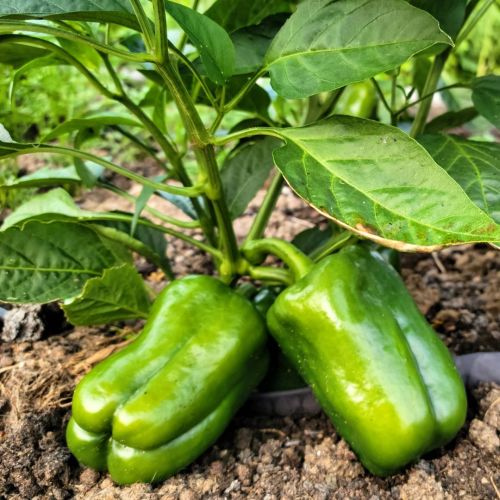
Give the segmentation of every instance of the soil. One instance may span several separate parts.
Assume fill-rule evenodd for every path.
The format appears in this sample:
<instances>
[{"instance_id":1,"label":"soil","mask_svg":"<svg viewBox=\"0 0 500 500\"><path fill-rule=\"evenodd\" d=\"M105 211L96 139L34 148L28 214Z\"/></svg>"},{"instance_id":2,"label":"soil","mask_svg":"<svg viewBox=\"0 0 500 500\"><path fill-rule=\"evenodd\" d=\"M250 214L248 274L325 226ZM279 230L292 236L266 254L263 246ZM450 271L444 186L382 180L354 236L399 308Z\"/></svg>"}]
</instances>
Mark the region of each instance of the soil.
<instances>
[{"instance_id":1,"label":"soil","mask_svg":"<svg viewBox=\"0 0 500 500\"><path fill-rule=\"evenodd\" d=\"M22 326L10 326L0 345L0 499L90 498L95 499L176 499L183 500L231 498L272 499L439 499L500 499L500 386L485 383L470 392L468 421L455 440L446 447L426 456L399 474L383 479L368 474L323 414L316 417L290 418L255 417L241 412L215 445L186 470L155 486L139 484L127 487L116 487L108 476L80 467L65 446L64 429L69 418L71 395L76 382L95 364L126 343L131 334L140 330L141 324L132 322L99 328L69 328L60 321L49 320L32 312L14 312ZM486 246L446 249L433 255L405 255L402 259L402 274L416 302L453 353L500 350L500 254ZM269 235L288 237L322 220L285 189L269 228ZM169 249L175 271L180 274L211 272L211 266L204 256L178 242L171 242ZM107 194L97 192L85 198L84 207L99 209L126 209L122 201L113 199ZM159 289L164 285L164 276L139 259L138 266L152 285ZM238 235L242 236L261 200L260 194L238 224Z\"/></svg>"}]
</instances>

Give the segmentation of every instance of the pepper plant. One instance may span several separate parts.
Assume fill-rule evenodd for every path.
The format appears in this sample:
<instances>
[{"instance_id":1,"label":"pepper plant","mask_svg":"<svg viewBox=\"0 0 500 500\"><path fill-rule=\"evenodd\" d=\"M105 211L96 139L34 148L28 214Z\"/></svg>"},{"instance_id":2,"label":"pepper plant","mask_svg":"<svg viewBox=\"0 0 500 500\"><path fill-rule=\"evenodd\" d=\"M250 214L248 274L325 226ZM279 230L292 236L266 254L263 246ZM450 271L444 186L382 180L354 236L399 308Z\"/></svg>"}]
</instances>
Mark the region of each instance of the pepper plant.
<instances>
[{"instance_id":1,"label":"pepper plant","mask_svg":"<svg viewBox=\"0 0 500 500\"><path fill-rule=\"evenodd\" d=\"M0 127L0 161L28 154L70 156L72 167L45 169L2 183L0 190L44 189L12 212L0 228L0 301L18 303L59 301L73 324L95 324L130 318L148 318L151 298L133 264L131 251L141 254L175 280L166 252L166 238L178 238L211 256L220 281L235 289L242 277L283 288L301 279L304 262L320 261L338 250L367 240L379 246L406 252L429 252L451 245L480 242L497 245L500 240L500 147L496 143L465 139L445 132L481 115L496 128L500 122L500 77L492 74L444 85L440 82L448 59L487 13L497 7L492 0L462 0L435 2L428 0L284 0L270 1L217 0L202 14L197 0L191 7L165 0L62 0L56 3L44 0L19 0L0 3L0 60L14 68L9 98L15 103L16 91L26 73L48 65L72 65L102 97L102 109L61 123L34 144L14 140L5 127ZM332 222L329 230L310 229L291 242L264 237L266 227L285 183L305 202ZM148 178L104 155L94 154L90 145L111 129L156 164L163 174ZM64 187L103 188L134 203L134 212L96 212L80 209ZM428 121L433 95L451 93L457 87L470 93L471 106L447 112ZM243 242L237 240L233 224L271 175L264 199ZM184 211L185 218L172 217L150 206L151 197L161 197ZM143 186L137 197L117 186L117 175ZM449 439L463 420L463 406L456 410L454 426L443 433ZM313 389L318 376L299 369L304 360L299 357L294 362ZM276 255L286 266L265 265L267 254ZM394 463L373 465L373 471L394 470ZM196 453L173 464L168 473L193 459ZM79 427L73 451L88 433ZM360 429L348 430L350 443L355 443ZM282 328L275 325L274 332L282 343ZM396 466L405 464L409 457L396 459ZM150 471L139 477L147 481Z\"/></svg>"}]
</instances>

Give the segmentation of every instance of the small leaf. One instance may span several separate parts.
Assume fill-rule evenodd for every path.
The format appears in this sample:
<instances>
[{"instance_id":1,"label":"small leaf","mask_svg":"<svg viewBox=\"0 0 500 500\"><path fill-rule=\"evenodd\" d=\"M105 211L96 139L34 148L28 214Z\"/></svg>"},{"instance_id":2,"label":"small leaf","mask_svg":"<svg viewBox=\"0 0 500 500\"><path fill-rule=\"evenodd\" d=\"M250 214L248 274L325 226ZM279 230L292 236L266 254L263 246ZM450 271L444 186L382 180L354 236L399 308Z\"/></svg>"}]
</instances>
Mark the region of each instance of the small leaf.
<instances>
[{"instance_id":1,"label":"small leaf","mask_svg":"<svg viewBox=\"0 0 500 500\"><path fill-rule=\"evenodd\" d=\"M10 134L6 128L1 124L0 125L0 141L5 142L13 142L12 138L11 138Z\"/></svg>"},{"instance_id":2,"label":"small leaf","mask_svg":"<svg viewBox=\"0 0 500 500\"><path fill-rule=\"evenodd\" d=\"M500 145L496 143L490 143L467 140L455 136L454 135L426 135L419 137L419 141L428 151L437 163L452 177L459 183L467 194L477 206L490 215L500 225Z\"/></svg>"},{"instance_id":3,"label":"small leaf","mask_svg":"<svg viewBox=\"0 0 500 500\"><path fill-rule=\"evenodd\" d=\"M62 123L41 139L41 142L46 142L72 132L84 129L99 129L105 126L109 126L120 125L134 127L142 127L141 123L126 116L107 113L80 118L71 119Z\"/></svg>"},{"instance_id":4,"label":"small leaf","mask_svg":"<svg viewBox=\"0 0 500 500\"><path fill-rule=\"evenodd\" d=\"M63 304L63 309L70 323L74 325L95 325L108 323L121 320L141 318L147 318L150 304L143 280L132 265L128 264L106 269L101 277L92 278L87 281L81 294L77 297Z\"/></svg>"},{"instance_id":5,"label":"small leaf","mask_svg":"<svg viewBox=\"0 0 500 500\"><path fill-rule=\"evenodd\" d=\"M238 147L229 155L224 164L221 171L221 176L225 194L231 216L234 219L240 216L244 211L248 204L258 192L268 177L273 165L272 151L280 145L280 141L273 138L268 137L254 142L245 142L242 146Z\"/></svg>"},{"instance_id":6,"label":"small leaf","mask_svg":"<svg viewBox=\"0 0 500 500\"><path fill-rule=\"evenodd\" d=\"M334 230L330 224L324 230L317 226L302 231L293 238L292 243L304 253L309 254L326 242L331 238L334 233Z\"/></svg>"},{"instance_id":7,"label":"small leaf","mask_svg":"<svg viewBox=\"0 0 500 500\"><path fill-rule=\"evenodd\" d=\"M251 2L247 0L217 0L209 9L205 14L227 30L228 32L232 32L242 28L259 24L266 18L274 14L291 12L291 2L284 0L255 0Z\"/></svg>"},{"instance_id":8,"label":"small leaf","mask_svg":"<svg viewBox=\"0 0 500 500\"><path fill-rule=\"evenodd\" d=\"M83 183L74 166L55 169L44 167L30 174L17 178L7 180L0 184L0 189L36 188L49 187L57 185L70 184L79 184ZM97 178L102 174L103 168L99 165L92 164L88 161L87 166L93 175Z\"/></svg>"},{"instance_id":9,"label":"small leaf","mask_svg":"<svg viewBox=\"0 0 500 500\"><path fill-rule=\"evenodd\" d=\"M425 49L439 43L451 44L451 39L440 30L437 22L431 15L400 0L310 0L301 4L276 36L266 56L272 84L277 93L286 98L303 98L325 91L330 91L348 84L367 79L381 72L396 68L412 56Z\"/></svg>"},{"instance_id":10,"label":"small leaf","mask_svg":"<svg viewBox=\"0 0 500 500\"><path fill-rule=\"evenodd\" d=\"M273 16L265 20L257 26L253 26L235 31L231 36L235 49L235 62L234 75L242 75L256 72L264 66L264 60L267 52L272 41L286 20L285 16Z\"/></svg>"},{"instance_id":11,"label":"small leaf","mask_svg":"<svg viewBox=\"0 0 500 500\"><path fill-rule=\"evenodd\" d=\"M344 116L335 116L303 128L274 129L286 140L286 145L274 152L275 162L294 191L320 212L352 231L375 242L404 251L431 251L443 246L471 242L489 242L500 241L500 226L473 203L456 181L445 172L416 141L397 128L368 120Z\"/></svg>"},{"instance_id":12,"label":"small leaf","mask_svg":"<svg viewBox=\"0 0 500 500\"><path fill-rule=\"evenodd\" d=\"M7 42L11 35L4 36L0 35L0 64L4 64L16 68L18 68L35 59L49 55L51 52L45 49L31 46L21 43ZM0 10L1 12L1 5Z\"/></svg>"},{"instance_id":13,"label":"small leaf","mask_svg":"<svg viewBox=\"0 0 500 500\"><path fill-rule=\"evenodd\" d=\"M76 0L54 1L56 0L3 0L0 4L0 18L21 19L74 20L116 24L132 28L137 30L137 22L128 0Z\"/></svg>"},{"instance_id":14,"label":"small leaf","mask_svg":"<svg viewBox=\"0 0 500 500\"><path fill-rule=\"evenodd\" d=\"M68 65L68 63L51 54L46 56L31 60L19 67L14 72L11 79L9 90L9 99L14 107L14 98L17 87L25 75L29 72L40 68L44 68L52 66L63 66Z\"/></svg>"},{"instance_id":15,"label":"small leaf","mask_svg":"<svg viewBox=\"0 0 500 500\"><path fill-rule=\"evenodd\" d=\"M146 186L143 186L139 195L136 200L133 218L131 222L130 233L131 236L134 236L137 228L137 224L141 215L149 200L153 195L156 191L154 189ZM161 182L165 180L166 176L161 176L156 178L153 180Z\"/></svg>"},{"instance_id":16,"label":"small leaf","mask_svg":"<svg viewBox=\"0 0 500 500\"><path fill-rule=\"evenodd\" d=\"M197 219L197 215L191 199L183 196L167 193L162 191L157 193L160 197L168 201L181 210L185 214L192 219L195 220Z\"/></svg>"},{"instance_id":17,"label":"small leaf","mask_svg":"<svg viewBox=\"0 0 500 500\"><path fill-rule=\"evenodd\" d=\"M217 84L222 85L233 74L235 57L233 44L227 32L219 25L208 17L180 4L172 2L168 2L165 7L167 11L187 34L191 42L197 49L199 53L208 77Z\"/></svg>"},{"instance_id":18,"label":"small leaf","mask_svg":"<svg viewBox=\"0 0 500 500\"><path fill-rule=\"evenodd\" d=\"M58 37L57 40L60 46L66 50L70 54L82 63L89 69L96 71L100 68L102 64L102 60L97 51L93 48L78 42L73 41Z\"/></svg>"},{"instance_id":19,"label":"small leaf","mask_svg":"<svg viewBox=\"0 0 500 500\"><path fill-rule=\"evenodd\" d=\"M435 133L444 130L457 127L469 122L478 116L478 112L475 108L471 107L456 111L450 111L438 116L425 125L425 133Z\"/></svg>"},{"instance_id":20,"label":"small leaf","mask_svg":"<svg viewBox=\"0 0 500 500\"><path fill-rule=\"evenodd\" d=\"M12 227L0 233L0 301L19 303L42 303L69 298L79 294L87 280L101 275L105 269L122 263L116 246L111 245L91 229L80 224L61 222L45 223L34 221L25 225L23 229Z\"/></svg>"},{"instance_id":21,"label":"small leaf","mask_svg":"<svg viewBox=\"0 0 500 500\"><path fill-rule=\"evenodd\" d=\"M134 33L127 36L121 39L120 38L120 43L130 51L134 53L144 53L148 51L145 45L144 41L142 37L139 33Z\"/></svg>"},{"instance_id":22,"label":"small leaf","mask_svg":"<svg viewBox=\"0 0 500 500\"><path fill-rule=\"evenodd\" d=\"M472 100L479 113L492 123L495 127L500 128L500 76L496 75L488 75L474 80L473 85Z\"/></svg>"}]
</instances>

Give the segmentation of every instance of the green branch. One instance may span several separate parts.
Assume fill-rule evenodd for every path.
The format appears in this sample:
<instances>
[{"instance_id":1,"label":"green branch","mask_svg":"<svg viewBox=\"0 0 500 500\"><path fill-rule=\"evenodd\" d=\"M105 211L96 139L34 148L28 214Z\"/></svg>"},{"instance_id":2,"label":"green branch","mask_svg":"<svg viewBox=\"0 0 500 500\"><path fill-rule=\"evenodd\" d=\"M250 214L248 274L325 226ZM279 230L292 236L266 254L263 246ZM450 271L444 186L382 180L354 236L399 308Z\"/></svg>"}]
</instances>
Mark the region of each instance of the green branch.
<instances>
[{"instance_id":1,"label":"green branch","mask_svg":"<svg viewBox=\"0 0 500 500\"><path fill-rule=\"evenodd\" d=\"M115 164L92 154L69 148L46 145L32 145L28 146L22 145L20 147L14 143L0 143L6 145L13 152L1 155L4 157L15 157L27 154L42 153L67 155L72 157L90 161L101 165L106 168L142 185L152 188L156 190L163 191L173 194L189 197L196 197L204 192L204 186L182 187L177 187L165 184L158 183Z\"/></svg>"},{"instance_id":2,"label":"green branch","mask_svg":"<svg viewBox=\"0 0 500 500\"><path fill-rule=\"evenodd\" d=\"M168 45L167 28L165 4L165 0L153 0L153 4L155 23L155 53L159 62L162 64L168 60Z\"/></svg>"},{"instance_id":3,"label":"green branch","mask_svg":"<svg viewBox=\"0 0 500 500\"><path fill-rule=\"evenodd\" d=\"M108 45L99 42L89 37L79 35L72 31L68 31L56 28L50 26L19 21L0 20L0 34L11 34L17 31L20 31L46 34L83 44L91 47L99 51L119 58L127 61L140 63L147 62L153 62L154 58L146 54L134 53L112 47Z\"/></svg>"},{"instance_id":4,"label":"green branch","mask_svg":"<svg viewBox=\"0 0 500 500\"><path fill-rule=\"evenodd\" d=\"M143 8L140 0L130 0L135 15L142 32L144 42L148 51L148 52L152 52L154 48L154 35L149 18L147 16Z\"/></svg>"},{"instance_id":5,"label":"green branch","mask_svg":"<svg viewBox=\"0 0 500 500\"><path fill-rule=\"evenodd\" d=\"M247 242L261 238L263 236L264 232L281 192L284 183L284 179L280 172L277 172L272 181L266 193L262 204L258 211L256 216L248 233L245 242Z\"/></svg>"},{"instance_id":6,"label":"green branch","mask_svg":"<svg viewBox=\"0 0 500 500\"><path fill-rule=\"evenodd\" d=\"M141 255L162 270L169 279L173 280L175 277L173 273L168 259L158 254L145 244L142 242L123 232L113 228L103 226L96 224L92 224L92 228L101 235L109 239L119 243ZM124 220L122 219L108 219L111 220Z\"/></svg>"},{"instance_id":7,"label":"green branch","mask_svg":"<svg viewBox=\"0 0 500 500\"><path fill-rule=\"evenodd\" d=\"M268 238L266 239L254 240L247 243L243 246L243 254L251 264L259 264L265 259L266 255L273 255L277 257L287 265L291 272L295 282L307 274L313 265L313 261L295 246L293 244L277 238Z\"/></svg>"},{"instance_id":8,"label":"green branch","mask_svg":"<svg viewBox=\"0 0 500 500\"><path fill-rule=\"evenodd\" d=\"M289 286L293 284L293 278L288 270L273 267L261 266L250 266L247 274L253 279L273 283L277 283Z\"/></svg>"},{"instance_id":9,"label":"green branch","mask_svg":"<svg viewBox=\"0 0 500 500\"><path fill-rule=\"evenodd\" d=\"M20 43L26 45L44 48L49 50L72 65L103 95L109 98L113 98L113 93L102 84L95 75L88 70L82 63L63 48L47 40L46 40L25 35L12 35L8 36L5 36L0 39L0 44L12 42Z\"/></svg>"},{"instance_id":10,"label":"green branch","mask_svg":"<svg viewBox=\"0 0 500 500\"><path fill-rule=\"evenodd\" d=\"M182 220L166 215L150 206L146 205L144 208L145 211L149 213L163 222L182 228L191 229L199 228L200 226L199 221L186 221ZM109 183L101 183L101 187L105 188L131 202L135 204L137 201L137 197L134 196Z\"/></svg>"},{"instance_id":11,"label":"green branch","mask_svg":"<svg viewBox=\"0 0 500 500\"><path fill-rule=\"evenodd\" d=\"M222 137L212 137L211 142L214 145L218 146L222 146L230 142L239 140L245 138L253 137L262 135L274 137L279 139L284 140L283 137L279 131L279 129L268 127L252 127L247 129L242 130L226 135Z\"/></svg>"}]
</instances>

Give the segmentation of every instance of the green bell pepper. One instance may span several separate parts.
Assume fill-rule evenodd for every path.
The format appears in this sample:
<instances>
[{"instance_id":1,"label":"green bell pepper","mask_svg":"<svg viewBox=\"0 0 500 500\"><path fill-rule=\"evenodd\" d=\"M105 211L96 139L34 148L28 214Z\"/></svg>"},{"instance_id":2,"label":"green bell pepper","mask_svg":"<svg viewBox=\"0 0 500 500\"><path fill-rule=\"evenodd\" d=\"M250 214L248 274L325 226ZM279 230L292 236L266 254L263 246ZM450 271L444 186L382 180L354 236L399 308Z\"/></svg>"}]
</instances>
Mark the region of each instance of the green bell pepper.
<instances>
[{"instance_id":1,"label":"green bell pepper","mask_svg":"<svg viewBox=\"0 0 500 500\"><path fill-rule=\"evenodd\" d=\"M266 330L262 318L250 302L216 279L206 276L191 276L173 282L158 296L142 333L128 346L100 363L78 384L73 397L72 415L66 434L68 447L82 464L100 470L108 470L116 483L151 482L163 479L189 464L208 448L224 430L235 413L263 377L267 369Z\"/></svg>"},{"instance_id":2,"label":"green bell pepper","mask_svg":"<svg viewBox=\"0 0 500 500\"><path fill-rule=\"evenodd\" d=\"M244 251L251 261L261 260L263 252L274 253L287 263L298 280L280 295L267 314L268 328L285 354L310 386L322 407L333 422L337 430L349 443L367 469L377 475L385 476L396 471L425 453L443 445L452 439L464 423L466 412L466 396L463 384L451 356L420 312L396 271L378 255L359 245L351 245L313 265L306 256L272 239L251 242Z\"/></svg>"},{"instance_id":3,"label":"green bell pepper","mask_svg":"<svg viewBox=\"0 0 500 500\"><path fill-rule=\"evenodd\" d=\"M268 345L270 357L269 369L266 375L259 385L258 389L262 392L270 392L291 390L306 387L307 385L288 359L283 353L274 339L271 336L268 341ZM278 294L282 290L277 290L276 287L264 287L252 298L252 302L261 315L265 318L269 309L277 298Z\"/></svg>"}]
</instances>

